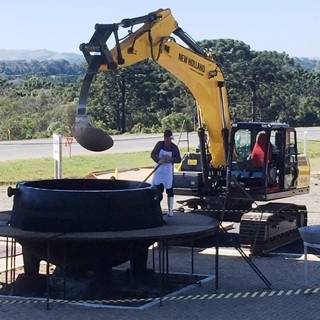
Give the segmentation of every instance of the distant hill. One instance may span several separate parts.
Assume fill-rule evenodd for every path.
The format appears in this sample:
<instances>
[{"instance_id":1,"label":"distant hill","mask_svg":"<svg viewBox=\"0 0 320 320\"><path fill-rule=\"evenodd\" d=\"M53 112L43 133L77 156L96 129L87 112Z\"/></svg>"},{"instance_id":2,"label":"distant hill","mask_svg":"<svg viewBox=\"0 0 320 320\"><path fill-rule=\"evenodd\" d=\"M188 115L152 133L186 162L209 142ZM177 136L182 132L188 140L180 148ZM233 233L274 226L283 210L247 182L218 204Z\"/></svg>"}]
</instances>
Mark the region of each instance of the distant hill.
<instances>
[{"instance_id":1,"label":"distant hill","mask_svg":"<svg viewBox=\"0 0 320 320\"><path fill-rule=\"evenodd\" d=\"M36 60L40 61L51 60L58 60L62 59L70 61L78 62L85 61L83 55L74 53L61 53L48 50L44 49L38 50L10 50L0 49L0 60L6 61L19 60Z\"/></svg>"}]
</instances>

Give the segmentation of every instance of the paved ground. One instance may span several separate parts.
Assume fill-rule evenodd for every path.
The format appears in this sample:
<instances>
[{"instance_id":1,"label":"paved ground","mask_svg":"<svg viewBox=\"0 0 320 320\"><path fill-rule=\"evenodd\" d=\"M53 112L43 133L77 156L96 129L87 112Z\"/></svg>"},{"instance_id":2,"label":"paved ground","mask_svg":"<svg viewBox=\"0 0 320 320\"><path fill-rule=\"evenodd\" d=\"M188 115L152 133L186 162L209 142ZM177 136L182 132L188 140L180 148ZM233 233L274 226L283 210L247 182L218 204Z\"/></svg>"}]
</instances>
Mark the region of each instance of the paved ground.
<instances>
[{"instance_id":1,"label":"paved ground","mask_svg":"<svg viewBox=\"0 0 320 320\"><path fill-rule=\"evenodd\" d=\"M216 291L214 279L197 286L190 288L186 291L174 293L172 297L164 297L162 306L158 303L143 309L106 308L100 305L93 305L59 302L49 302L49 311L45 302L24 301L20 298L16 299L5 297L0 297L0 320L25 319L96 319L152 319L156 320L185 319L290 319L320 319L320 307L319 303L320 285L320 266L317 252L309 250L308 261L308 284L305 283L304 274L305 266L302 253L294 254L273 254L263 257L252 257L252 261L258 269L272 284L272 290L268 289L266 285L237 251L231 248L220 248L219 277L219 287ZM169 272L190 272L191 264L190 248L172 247L169 250ZM194 272L200 274L213 275L215 270L215 257L212 249L197 249L194 258ZM319 179L313 179L312 197L303 196L297 197L298 202L305 203L311 208L311 224L320 224L319 212ZM1 210L5 210L11 203L2 194L1 205Z\"/></svg>"},{"instance_id":2,"label":"paved ground","mask_svg":"<svg viewBox=\"0 0 320 320\"><path fill-rule=\"evenodd\" d=\"M208 319L289 319L320 319L319 312L320 276L319 259L312 255L309 256L309 282L307 287L304 283L304 264L301 256L280 256L256 257L252 260L262 273L272 284L272 290L268 290L264 283L238 253L232 249L225 249L220 251L219 278L219 289L215 291L215 281L213 280L204 283L200 286L196 286L184 292L177 293L168 298L164 298L162 306L158 303L152 306L142 309L124 309L108 308L95 305L89 306L84 304L49 302L49 311L45 302L29 302L0 297L0 314L1 320L24 319L106 319ZM170 272L190 272L190 248L172 247L170 251ZM214 256L211 250L203 251L198 249L195 258L195 273L206 274L212 274L214 269Z\"/></svg>"}]
</instances>

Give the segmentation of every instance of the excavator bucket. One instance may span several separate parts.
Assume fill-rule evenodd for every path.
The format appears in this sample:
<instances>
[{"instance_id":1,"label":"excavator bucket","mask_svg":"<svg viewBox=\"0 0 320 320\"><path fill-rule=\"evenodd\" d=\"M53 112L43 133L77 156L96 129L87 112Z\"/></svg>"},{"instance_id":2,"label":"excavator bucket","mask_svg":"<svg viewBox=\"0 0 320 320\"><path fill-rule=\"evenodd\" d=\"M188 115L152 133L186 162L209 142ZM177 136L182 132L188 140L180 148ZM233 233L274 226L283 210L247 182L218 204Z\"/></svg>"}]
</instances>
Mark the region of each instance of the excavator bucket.
<instances>
[{"instance_id":1,"label":"excavator bucket","mask_svg":"<svg viewBox=\"0 0 320 320\"><path fill-rule=\"evenodd\" d=\"M93 127L88 120L87 116L76 116L75 123L72 129L72 134L80 145L88 150L97 152L104 151L111 148L113 145L113 139L103 131L100 129Z\"/></svg>"},{"instance_id":2,"label":"excavator bucket","mask_svg":"<svg viewBox=\"0 0 320 320\"><path fill-rule=\"evenodd\" d=\"M83 81L80 94L75 121L74 125L72 129L72 134L80 145L88 150L98 152L106 150L113 146L113 139L106 133L102 130L92 126L88 118L87 111L87 102L91 83L101 64L101 60L99 57L95 57L91 62L89 66L86 74Z\"/></svg>"}]
</instances>

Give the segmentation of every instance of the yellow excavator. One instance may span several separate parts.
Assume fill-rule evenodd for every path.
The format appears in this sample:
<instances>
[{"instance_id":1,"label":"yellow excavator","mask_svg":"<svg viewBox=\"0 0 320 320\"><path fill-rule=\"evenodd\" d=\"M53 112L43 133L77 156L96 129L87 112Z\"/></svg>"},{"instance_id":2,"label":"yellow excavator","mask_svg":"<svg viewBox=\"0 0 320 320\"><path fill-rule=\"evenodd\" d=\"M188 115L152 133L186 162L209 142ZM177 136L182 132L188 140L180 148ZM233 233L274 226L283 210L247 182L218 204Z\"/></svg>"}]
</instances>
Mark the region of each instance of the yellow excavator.
<instances>
[{"instance_id":1,"label":"yellow excavator","mask_svg":"<svg viewBox=\"0 0 320 320\"><path fill-rule=\"evenodd\" d=\"M93 127L88 119L87 112L87 103L90 85L96 73L102 71L111 72L118 69L128 67L143 60L152 59L184 83L196 100L199 115L206 127L200 125L198 130L199 142L199 152L187 153L174 177L174 188L176 194L192 196L183 203L195 212L211 215L221 221L235 221L240 223L239 236L241 244L250 246L253 252L268 251L293 241L299 238L298 227L307 225L307 211L306 206L280 202L274 200L309 193L310 169L308 158L304 155L298 155L296 130L284 123L248 122L231 123L227 89L223 73L212 54L200 46L186 33L178 25L169 9L160 9L144 16L123 20L119 23L105 24L96 24L94 34L88 43L81 44L80 49L89 65L82 85L73 132L74 137L84 147L93 151L102 151L112 147L113 141L111 137L101 130ZM119 40L119 28L128 29L127 36ZM107 41L113 37L113 48L109 49ZM264 144L258 142L264 137ZM258 204L262 201L267 203Z\"/></svg>"}]
</instances>

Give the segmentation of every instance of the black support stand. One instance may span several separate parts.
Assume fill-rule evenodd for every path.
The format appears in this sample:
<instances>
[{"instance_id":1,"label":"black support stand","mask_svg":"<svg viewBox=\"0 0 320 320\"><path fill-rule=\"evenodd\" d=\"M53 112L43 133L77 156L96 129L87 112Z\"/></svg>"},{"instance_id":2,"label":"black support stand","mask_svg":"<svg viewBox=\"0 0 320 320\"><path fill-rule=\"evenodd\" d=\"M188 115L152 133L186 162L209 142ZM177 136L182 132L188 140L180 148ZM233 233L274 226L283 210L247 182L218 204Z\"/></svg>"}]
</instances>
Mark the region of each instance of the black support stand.
<instances>
[{"instance_id":1,"label":"black support stand","mask_svg":"<svg viewBox=\"0 0 320 320\"><path fill-rule=\"evenodd\" d=\"M227 239L240 254L249 265L270 290L272 289L271 284L268 280L259 269L253 262L243 250L239 244L235 243L231 236L228 234L227 230L223 227L221 221L220 224L219 229L223 232Z\"/></svg>"}]
</instances>

